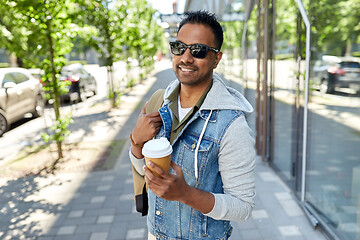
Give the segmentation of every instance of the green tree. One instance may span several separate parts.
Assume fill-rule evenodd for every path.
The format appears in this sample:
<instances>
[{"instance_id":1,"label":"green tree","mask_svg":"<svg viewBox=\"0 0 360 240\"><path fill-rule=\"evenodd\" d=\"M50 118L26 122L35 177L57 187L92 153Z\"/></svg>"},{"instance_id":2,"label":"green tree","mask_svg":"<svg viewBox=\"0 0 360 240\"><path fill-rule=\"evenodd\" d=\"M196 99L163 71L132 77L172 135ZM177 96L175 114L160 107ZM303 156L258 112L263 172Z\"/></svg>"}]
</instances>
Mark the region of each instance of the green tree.
<instances>
[{"instance_id":1,"label":"green tree","mask_svg":"<svg viewBox=\"0 0 360 240\"><path fill-rule=\"evenodd\" d=\"M113 108L118 104L119 90L114 83L113 76L113 63L121 58L121 53L125 45L124 38L124 27L125 29L124 20L128 17L128 13L127 13L130 0L120 0L116 1L106 0L80 0L78 2L81 10L75 19L77 24L87 29L87 31L82 33L81 37L86 40L89 44L91 46L98 51L105 66L107 66L109 79L109 98L111 99Z\"/></svg>"},{"instance_id":2,"label":"green tree","mask_svg":"<svg viewBox=\"0 0 360 240\"><path fill-rule=\"evenodd\" d=\"M156 15L156 11L148 4L146 0L135 0L131 1L129 11L129 16L126 21L126 25L128 26L125 31L126 41L128 45L128 54L133 58L137 59L141 72L139 76L141 80L147 73L153 69L154 62L153 58L157 51L161 51L164 47L164 42L166 41L163 29L156 23L160 20Z\"/></svg>"},{"instance_id":3,"label":"green tree","mask_svg":"<svg viewBox=\"0 0 360 240\"><path fill-rule=\"evenodd\" d=\"M117 86L113 81L112 75L114 62L120 60L125 60L127 64L127 71L130 71L130 63L131 59L137 59L141 70L140 79L150 70L154 63L153 58L159 48L159 42L164 42L164 36L162 28L156 24L155 11L149 5L146 0L120 0L116 1L106 0L80 0L79 5L83 12L78 15L76 22L81 25L90 29L95 29L89 34L83 34L82 37L93 47L100 53L105 65L108 67L109 77L109 96L114 107L117 105L120 92ZM133 79L127 79L128 83L132 84Z\"/></svg>"},{"instance_id":4,"label":"green tree","mask_svg":"<svg viewBox=\"0 0 360 240\"><path fill-rule=\"evenodd\" d=\"M54 101L55 122L53 128L53 136L48 136L48 140L55 140L57 145L58 159L63 158L62 143L67 133L67 127L71 120L69 117L62 118L60 111L60 96L66 92L66 82L59 82L60 71L67 61L63 56L71 50L72 46L72 40L76 35L77 29L68 14L77 9L73 1L69 0L0 0L0 7L1 41L7 49L23 61L25 67L39 67L44 70L45 74L43 78L45 85L45 89L49 91L50 96Z\"/></svg>"},{"instance_id":5,"label":"green tree","mask_svg":"<svg viewBox=\"0 0 360 240\"><path fill-rule=\"evenodd\" d=\"M350 47L354 44L360 44L360 0L319 0L317 1L308 1L307 5L312 29L312 40L314 48L321 54L329 54L342 56L346 54L350 55L352 51Z\"/></svg>"}]
</instances>

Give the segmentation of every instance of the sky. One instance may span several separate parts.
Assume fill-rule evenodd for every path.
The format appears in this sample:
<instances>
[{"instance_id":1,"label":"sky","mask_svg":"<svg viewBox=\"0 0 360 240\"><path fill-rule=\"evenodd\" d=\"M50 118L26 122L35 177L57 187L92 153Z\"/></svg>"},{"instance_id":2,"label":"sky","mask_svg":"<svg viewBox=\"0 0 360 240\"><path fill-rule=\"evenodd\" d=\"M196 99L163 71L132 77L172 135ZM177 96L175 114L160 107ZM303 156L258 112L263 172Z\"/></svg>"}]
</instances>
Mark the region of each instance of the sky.
<instances>
[{"instance_id":1,"label":"sky","mask_svg":"<svg viewBox=\"0 0 360 240\"><path fill-rule=\"evenodd\" d=\"M159 10L160 13L165 14L169 14L173 13L172 5L174 1L175 0L147 0L152 6L154 9ZM178 13L182 13L184 8L185 0L177 0L178 2Z\"/></svg>"}]
</instances>

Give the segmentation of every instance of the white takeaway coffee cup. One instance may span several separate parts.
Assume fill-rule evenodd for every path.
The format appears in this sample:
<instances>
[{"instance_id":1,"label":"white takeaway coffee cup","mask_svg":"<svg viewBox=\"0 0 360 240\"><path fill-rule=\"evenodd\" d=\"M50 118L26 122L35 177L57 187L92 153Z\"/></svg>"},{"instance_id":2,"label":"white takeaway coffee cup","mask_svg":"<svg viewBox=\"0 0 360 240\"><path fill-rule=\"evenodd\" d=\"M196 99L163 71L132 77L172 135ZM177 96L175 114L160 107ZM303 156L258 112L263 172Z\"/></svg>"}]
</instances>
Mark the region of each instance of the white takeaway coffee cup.
<instances>
[{"instance_id":1,"label":"white takeaway coffee cup","mask_svg":"<svg viewBox=\"0 0 360 240\"><path fill-rule=\"evenodd\" d=\"M166 172L170 172L170 165L171 159L172 147L170 143L166 138L162 137L163 138L149 140L149 141L145 143L142 149L142 153L145 158L146 164L151 171L157 176L159 176L155 171L154 173L153 169L148 166L148 162L151 161L160 167Z\"/></svg>"}]
</instances>

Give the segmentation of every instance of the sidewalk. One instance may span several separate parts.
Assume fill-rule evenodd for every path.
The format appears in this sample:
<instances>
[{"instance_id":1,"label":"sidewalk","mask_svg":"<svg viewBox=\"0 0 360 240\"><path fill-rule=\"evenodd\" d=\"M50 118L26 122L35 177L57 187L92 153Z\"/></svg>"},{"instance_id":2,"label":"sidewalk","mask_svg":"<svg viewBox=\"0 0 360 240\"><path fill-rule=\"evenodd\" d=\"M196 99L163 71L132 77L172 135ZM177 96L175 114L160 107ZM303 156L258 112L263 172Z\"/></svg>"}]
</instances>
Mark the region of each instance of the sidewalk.
<instances>
[{"instance_id":1,"label":"sidewalk","mask_svg":"<svg viewBox=\"0 0 360 240\"><path fill-rule=\"evenodd\" d=\"M162 62L158 65L159 70L155 72L153 77L134 87L130 93L122 97L121 116L126 118L121 127L115 126L113 130L108 128L106 133L117 139L122 139L127 141L113 170L100 172L63 173L47 177L31 177L12 180L8 179L0 179L0 239L31 239L54 240L69 239L73 240L132 239L136 240L147 239L146 218L136 213L133 199L133 189L131 171L127 150L129 146L128 136L135 123L141 107L156 89L164 87L175 77L168 62ZM321 233L313 228L296 202L290 191L273 171L258 159L256 170L256 188L257 192L256 205L251 218L244 222L232 222L234 229L231 239L238 240L252 239L257 240L321 240L326 239ZM236 82L231 86L236 88Z\"/></svg>"}]
</instances>

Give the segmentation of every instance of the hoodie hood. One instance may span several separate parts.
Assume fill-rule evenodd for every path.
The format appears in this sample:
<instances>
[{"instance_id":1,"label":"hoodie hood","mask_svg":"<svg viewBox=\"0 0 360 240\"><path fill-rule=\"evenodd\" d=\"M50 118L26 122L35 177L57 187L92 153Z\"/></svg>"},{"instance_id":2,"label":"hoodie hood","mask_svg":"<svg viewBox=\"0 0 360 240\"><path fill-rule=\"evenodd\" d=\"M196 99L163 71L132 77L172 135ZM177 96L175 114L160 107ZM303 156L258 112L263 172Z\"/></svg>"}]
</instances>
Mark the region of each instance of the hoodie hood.
<instances>
[{"instance_id":1,"label":"hoodie hood","mask_svg":"<svg viewBox=\"0 0 360 240\"><path fill-rule=\"evenodd\" d=\"M241 93L234 89L230 87L226 86L222 79L215 73L213 75L213 85L207 95L200 109L200 110L226 110L224 109L239 110L248 113L253 112L253 108L251 105ZM165 91L164 98L164 105L169 103L168 97L180 83L178 79L172 81L169 85ZM221 99L221 101L218 100Z\"/></svg>"}]
</instances>

